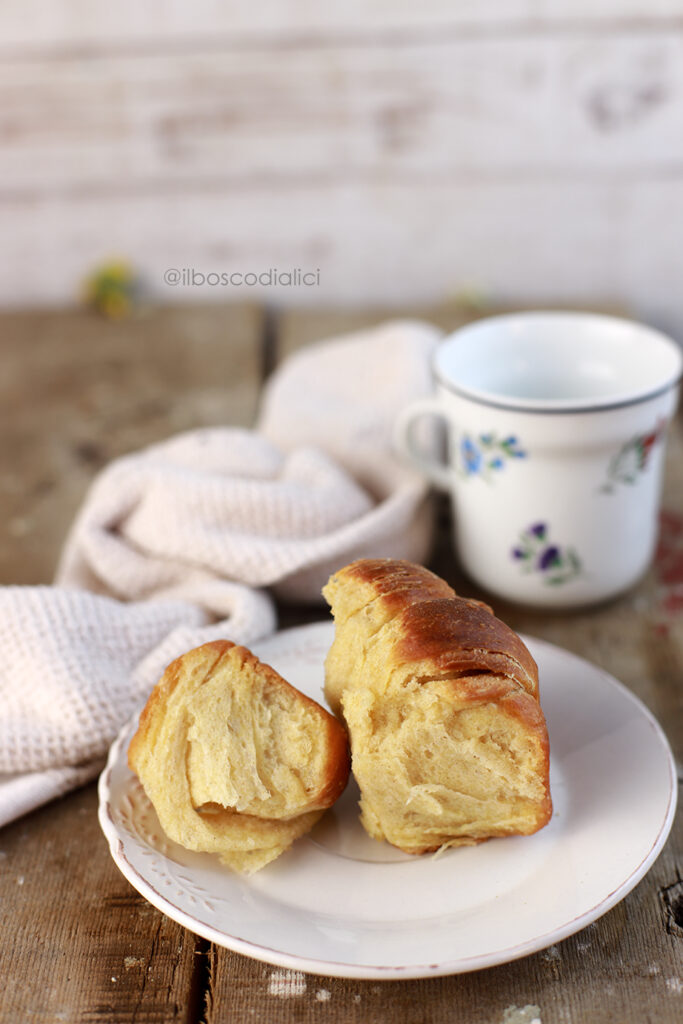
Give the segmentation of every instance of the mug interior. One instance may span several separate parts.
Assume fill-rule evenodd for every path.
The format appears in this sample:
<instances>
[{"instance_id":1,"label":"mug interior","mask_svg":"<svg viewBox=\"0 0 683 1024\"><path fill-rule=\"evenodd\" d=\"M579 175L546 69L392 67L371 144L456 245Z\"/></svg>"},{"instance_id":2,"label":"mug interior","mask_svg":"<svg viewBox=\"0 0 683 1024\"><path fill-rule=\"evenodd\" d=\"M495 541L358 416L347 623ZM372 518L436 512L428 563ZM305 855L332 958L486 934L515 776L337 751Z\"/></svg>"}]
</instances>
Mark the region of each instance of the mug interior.
<instances>
[{"instance_id":1,"label":"mug interior","mask_svg":"<svg viewBox=\"0 0 683 1024\"><path fill-rule=\"evenodd\" d=\"M436 376L448 388L491 404L523 409L577 410L616 406L642 400L669 388L679 380L683 367L683 355L679 346L659 332L636 323L593 314L538 312L515 314L484 319L458 330L438 346L434 364Z\"/></svg>"}]
</instances>

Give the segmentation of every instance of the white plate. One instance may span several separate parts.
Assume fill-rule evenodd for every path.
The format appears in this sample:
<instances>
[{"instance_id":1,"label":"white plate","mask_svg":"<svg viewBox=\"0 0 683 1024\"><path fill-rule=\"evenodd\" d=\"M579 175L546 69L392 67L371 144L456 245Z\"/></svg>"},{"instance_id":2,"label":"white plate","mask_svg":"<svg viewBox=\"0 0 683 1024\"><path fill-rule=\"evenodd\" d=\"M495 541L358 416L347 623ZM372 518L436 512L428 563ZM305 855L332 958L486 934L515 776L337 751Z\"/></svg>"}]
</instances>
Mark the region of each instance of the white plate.
<instances>
[{"instance_id":1,"label":"white plate","mask_svg":"<svg viewBox=\"0 0 683 1024\"><path fill-rule=\"evenodd\" d=\"M439 856L411 857L367 837L358 823L354 783L307 837L271 865L247 879L230 872L213 855L188 852L165 838L147 798L126 764L126 750L137 723L126 726L111 749L108 764L100 779L100 821L118 867L137 890L170 918L217 944L273 964L319 974L359 978L411 978L458 973L507 962L543 948L585 927L620 901L646 873L663 846L673 820L676 793L674 764L666 739L650 712L620 683L591 664L543 641L525 638L540 670L542 704L550 727L551 786L555 810L550 824L535 836L495 839L481 845L450 850ZM323 660L332 638L332 624L324 623L286 631L254 646L255 652L303 691L322 702Z\"/></svg>"}]
</instances>

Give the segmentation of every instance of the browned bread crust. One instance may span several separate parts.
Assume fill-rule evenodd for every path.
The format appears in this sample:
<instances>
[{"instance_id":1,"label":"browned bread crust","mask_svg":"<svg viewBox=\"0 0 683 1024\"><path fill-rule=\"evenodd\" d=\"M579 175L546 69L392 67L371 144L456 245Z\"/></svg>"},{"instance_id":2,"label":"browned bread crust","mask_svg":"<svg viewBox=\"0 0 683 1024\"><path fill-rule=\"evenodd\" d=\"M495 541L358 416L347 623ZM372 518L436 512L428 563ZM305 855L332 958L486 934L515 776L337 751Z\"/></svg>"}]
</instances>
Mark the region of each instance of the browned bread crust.
<instances>
[{"instance_id":1,"label":"browned bread crust","mask_svg":"<svg viewBox=\"0 0 683 1024\"><path fill-rule=\"evenodd\" d=\"M353 770L361 789L362 821L370 833L413 853L478 840L494 835L533 832L547 824L552 812L549 784L549 750L547 729L538 698L538 668L523 641L482 602L459 598L447 583L419 565L391 559L363 559L346 566L333 576L323 591L335 614L335 639L326 662L326 695L333 709L345 719L351 735ZM434 721L433 735L442 734L436 751L449 747L452 763L457 763L457 786L467 785L470 756L473 800L462 799L462 821L458 817L457 800L449 795L456 782L448 777L448 763L435 767L426 762L418 744L429 744L431 734L422 721ZM419 799L436 791L434 820L415 810ZM497 792L492 783L487 804L485 771L501 779ZM501 767L496 748L509 746L508 761ZM402 821L398 797L403 779L406 808ZM495 820L496 802L501 804L500 820ZM436 703L443 721L433 718ZM385 799L384 792L393 787L395 794ZM443 736L443 723L448 723L449 736Z\"/></svg>"},{"instance_id":2,"label":"browned bread crust","mask_svg":"<svg viewBox=\"0 0 683 1024\"><path fill-rule=\"evenodd\" d=\"M401 639L394 653L395 662L433 660L436 673L443 673L488 671L507 676L520 684L530 693L538 694L538 668L527 648L513 630L494 616L490 607L480 601L458 597L448 583L425 568L404 560L382 559L362 559L350 564L334 575L333 580L369 584L385 609L387 619L399 617Z\"/></svg>"},{"instance_id":3,"label":"browned bread crust","mask_svg":"<svg viewBox=\"0 0 683 1024\"><path fill-rule=\"evenodd\" d=\"M255 870L285 850L297 836L308 830L343 791L349 775L348 737L343 726L321 706L303 694L244 647L223 639L193 649L171 663L148 699L128 751L128 765L138 775L169 837L191 849L218 852L229 865L245 871ZM231 804L221 799L219 791L231 790L239 777L246 785ZM287 718L301 724L292 732L296 741L305 733L303 749L288 742ZM245 750L247 754L245 764L234 764ZM306 752L310 752L311 764L306 765ZM225 708L234 710L232 720ZM250 757L256 765L249 769ZM274 789L273 779L281 780Z\"/></svg>"}]
</instances>

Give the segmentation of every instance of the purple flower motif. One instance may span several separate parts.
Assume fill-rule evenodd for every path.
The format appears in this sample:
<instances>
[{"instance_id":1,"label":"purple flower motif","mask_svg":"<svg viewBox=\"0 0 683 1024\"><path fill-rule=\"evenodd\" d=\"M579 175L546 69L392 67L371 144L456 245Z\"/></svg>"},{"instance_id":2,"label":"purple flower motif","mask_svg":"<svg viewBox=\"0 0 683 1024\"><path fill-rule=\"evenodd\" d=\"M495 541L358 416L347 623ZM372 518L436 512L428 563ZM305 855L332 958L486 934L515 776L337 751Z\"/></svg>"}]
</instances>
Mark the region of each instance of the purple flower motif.
<instances>
[{"instance_id":1,"label":"purple flower motif","mask_svg":"<svg viewBox=\"0 0 683 1024\"><path fill-rule=\"evenodd\" d=\"M522 573L537 573L545 584L554 586L566 583L580 575L582 571L581 559L572 547L551 543L548 538L550 530L547 523L537 522L526 528L520 535L518 545L510 549L510 556L517 562Z\"/></svg>"},{"instance_id":2,"label":"purple flower motif","mask_svg":"<svg viewBox=\"0 0 683 1024\"><path fill-rule=\"evenodd\" d=\"M554 545L550 545L542 552L538 560L538 568L542 571L546 571L561 564L561 557L559 548Z\"/></svg>"}]
</instances>

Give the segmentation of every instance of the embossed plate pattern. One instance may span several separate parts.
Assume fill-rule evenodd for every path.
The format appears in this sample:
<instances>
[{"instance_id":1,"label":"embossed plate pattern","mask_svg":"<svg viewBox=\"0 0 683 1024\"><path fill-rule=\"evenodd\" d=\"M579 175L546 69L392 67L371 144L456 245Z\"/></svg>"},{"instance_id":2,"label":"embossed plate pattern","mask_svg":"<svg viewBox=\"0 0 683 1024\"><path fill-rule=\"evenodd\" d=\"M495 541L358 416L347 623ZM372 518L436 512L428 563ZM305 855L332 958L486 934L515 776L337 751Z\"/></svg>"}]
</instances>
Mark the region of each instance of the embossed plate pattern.
<instances>
[{"instance_id":1,"label":"embossed plate pattern","mask_svg":"<svg viewBox=\"0 0 683 1024\"><path fill-rule=\"evenodd\" d=\"M100 782L100 821L116 863L131 884L157 908L192 931L230 949L276 965L326 975L361 978L410 978L457 973L506 962L543 948L585 927L620 901L646 873L665 843L675 812L675 770L666 738L650 713L624 686L591 664L545 642L525 638L540 670L542 704L549 724L554 815L549 825L535 836L493 840L479 846L446 851L443 855L412 858L367 837L358 823L354 783L314 830L274 863L247 879L231 872L213 855L192 853L167 840L139 783L126 766L126 751L137 722L128 723L114 744ZM256 653L307 694L322 702L323 660L332 638L331 622L286 631L253 646Z\"/></svg>"}]
</instances>

